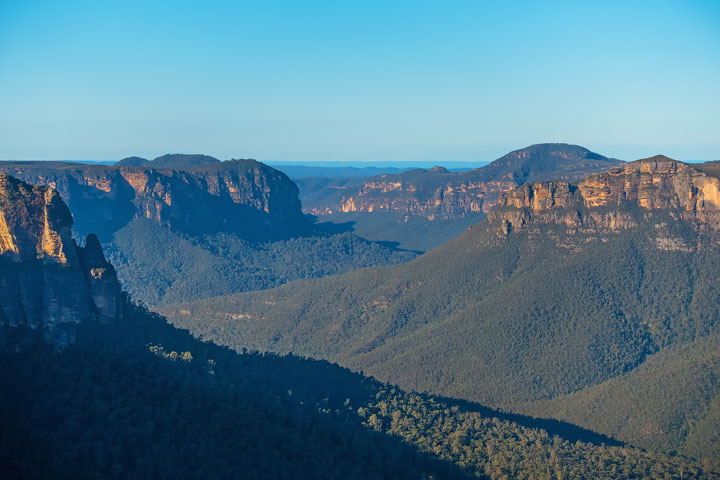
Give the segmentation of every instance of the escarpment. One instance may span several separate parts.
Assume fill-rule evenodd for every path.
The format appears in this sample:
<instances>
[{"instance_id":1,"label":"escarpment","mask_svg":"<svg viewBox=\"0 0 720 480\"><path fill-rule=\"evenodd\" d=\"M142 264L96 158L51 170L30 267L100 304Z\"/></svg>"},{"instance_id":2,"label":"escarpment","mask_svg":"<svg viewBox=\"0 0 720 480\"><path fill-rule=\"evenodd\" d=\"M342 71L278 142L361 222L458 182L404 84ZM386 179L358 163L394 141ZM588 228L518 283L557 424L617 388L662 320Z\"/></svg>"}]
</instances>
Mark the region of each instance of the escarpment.
<instances>
[{"instance_id":1,"label":"escarpment","mask_svg":"<svg viewBox=\"0 0 720 480\"><path fill-rule=\"evenodd\" d=\"M425 217L431 220L438 218L448 219L459 218L472 214L486 213L498 203L501 194L510 191L527 182L539 180L578 180L622 163L618 160L607 158L576 145L558 144L539 144L511 152L483 167L463 172L452 172L438 166L430 170L419 169L392 175L384 175L353 181L342 180L328 186L328 195L321 197L314 195L305 207L307 212L316 215L357 212L394 212Z\"/></svg>"},{"instance_id":2,"label":"escarpment","mask_svg":"<svg viewBox=\"0 0 720 480\"><path fill-rule=\"evenodd\" d=\"M106 261L96 235L88 235L85 247L79 247L72 238L73 219L67 207L56 190L41 186L32 186L4 174L0 174L0 346L16 341L36 332L56 348L63 348L74 341L77 324L86 321L109 323L117 321L121 314L121 290L113 267Z\"/></svg>"},{"instance_id":3,"label":"escarpment","mask_svg":"<svg viewBox=\"0 0 720 480\"><path fill-rule=\"evenodd\" d=\"M483 181L466 178L459 173L447 172L437 173L431 170L414 173L416 178L406 178L410 175L400 174L398 179L385 175L364 183L355 194L343 198L337 207L310 208L312 214L328 214L338 212L398 212L410 215L424 216L431 220L437 218L459 218L469 214L485 212L496 203L500 193L516 187L516 183L511 180ZM424 186L419 184L423 176L440 185Z\"/></svg>"},{"instance_id":4,"label":"escarpment","mask_svg":"<svg viewBox=\"0 0 720 480\"><path fill-rule=\"evenodd\" d=\"M102 241L110 241L111 235L134 218L147 218L176 230L192 234L223 232L233 233L250 238L285 238L302 234L310 228L302 212L296 185L282 173L254 160L234 160L225 162L215 162L189 166L182 169L154 168L147 166L106 166L71 164L56 162L0 162L0 172L7 173L31 184L49 186L58 191L76 217L75 230L81 234L96 233Z\"/></svg>"},{"instance_id":5,"label":"escarpment","mask_svg":"<svg viewBox=\"0 0 720 480\"><path fill-rule=\"evenodd\" d=\"M652 224L657 232L657 243L660 248L675 249L690 248L678 236L670 237L663 234L670 224L680 221L695 232L714 232L720 230L720 179L690 165L662 156L658 156L615 167L604 173L592 175L575 185L565 182L538 182L524 185L515 190L501 195L497 207L488 213L488 225L502 235L515 231L538 233L543 226L553 227L567 239L580 234L576 241L587 241L582 235L599 236L632 228L642 224Z\"/></svg>"}]
</instances>

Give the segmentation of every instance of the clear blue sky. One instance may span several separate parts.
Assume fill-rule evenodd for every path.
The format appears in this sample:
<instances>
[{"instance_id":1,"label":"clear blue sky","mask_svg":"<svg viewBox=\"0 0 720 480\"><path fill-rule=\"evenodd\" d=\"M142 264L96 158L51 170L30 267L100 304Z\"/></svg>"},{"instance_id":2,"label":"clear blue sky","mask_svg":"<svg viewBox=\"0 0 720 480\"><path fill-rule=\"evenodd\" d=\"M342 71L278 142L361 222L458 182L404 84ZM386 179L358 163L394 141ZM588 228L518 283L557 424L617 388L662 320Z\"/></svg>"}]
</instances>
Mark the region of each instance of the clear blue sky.
<instances>
[{"instance_id":1,"label":"clear blue sky","mask_svg":"<svg viewBox=\"0 0 720 480\"><path fill-rule=\"evenodd\" d=\"M58 1L0 0L0 159L117 159L130 155L153 156L169 152L206 153L220 158L249 157L271 161L491 160L512 149L540 142L557 141L582 144L600 153L629 160L661 152L679 159L720 159L720 1L487 1L246 1Z\"/></svg>"}]
</instances>

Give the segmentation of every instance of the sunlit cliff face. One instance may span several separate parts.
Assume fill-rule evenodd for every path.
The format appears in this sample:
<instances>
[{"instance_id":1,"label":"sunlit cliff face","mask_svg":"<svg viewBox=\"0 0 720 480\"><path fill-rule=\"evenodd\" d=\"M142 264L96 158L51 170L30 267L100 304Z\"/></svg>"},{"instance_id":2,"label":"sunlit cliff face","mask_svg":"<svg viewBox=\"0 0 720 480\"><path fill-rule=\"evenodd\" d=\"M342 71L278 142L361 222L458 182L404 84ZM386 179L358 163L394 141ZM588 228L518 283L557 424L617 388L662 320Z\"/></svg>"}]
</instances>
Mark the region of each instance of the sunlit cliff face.
<instances>
[{"instance_id":1,"label":"sunlit cliff face","mask_svg":"<svg viewBox=\"0 0 720 480\"><path fill-rule=\"evenodd\" d=\"M156 169L144 167L94 167L72 166L61 168L44 167L40 164L17 166L11 165L1 166L0 170L31 184L52 186L68 204L76 219L75 228L80 234L95 233L104 241L110 241L113 233L134 218L147 218L170 228L194 234L203 234L221 231L239 234L262 230L266 236L283 236L285 229L296 235L298 229L307 228L308 224L302 212L296 185L280 172L257 162L245 160L219 163L184 170Z\"/></svg>"},{"instance_id":2,"label":"sunlit cliff face","mask_svg":"<svg viewBox=\"0 0 720 480\"><path fill-rule=\"evenodd\" d=\"M42 258L45 262L64 263L77 261L73 247L71 229L73 221L69 211L57 192L52 189L27 185L6 175L0 175L0 256L6 260L20 262Z\"/></svg>"},{"instance_id":3,"label":"sunlit cliff face","mask_svg":"<svg viewBox=\"0 0 720 480\"><path fill-rule=\"evenodd\" d=\"M45 187L28 185L7 175L0 175L0 344L6 343L8 333L19 328L27 332L35 331L57 348L63 348L74 341L77 324L84 321L115 322L121 315L120 287L113 268L105 259L97 237L89 235L85 247L78 247L72 237L73 220L67 207L56 190Z\"/></svg>"},{"instance_id":4,"label":"sunlit cliff face","mask_svg":"<svg viewBox=\"0 0 720 480\"><path fill-rule=\"evenodd\" d=\"M486 212L496 204L499 194L517 187L517 183L511 180L503 181L472 182L444 185L430 189L408 183L402 183L392 180L386 182L376 180L365 184L355 193L350 193L337 204L310 208L307 212L317 215L331 214L338 212L397 212L431 218L460 218L472 213Z\"/></svg>"},{"instance_id":5,"label":"sunlit cliff face","mask_svg":"<svg viewBox=\"0 0 720 480\"><path fill-rule=\"evenodd\" d=\"M461 218L471 214L488 213L498 202L501 194L511 191L529 181L543 179L567 181L577 181L591 174L604 171L623 162L601 156L579 146L560 144L539 144L509 153L484 167L464 172L451 172L441 167L436 167L428 171L412 171L391 175L382 175L357 182L349 182L337 187L338 193L321 199L314 197L312 205L306 205L306 211L314 215L322 215L343 212L393 212L435 219Z\"/></svg>"},{"instance_id":6,"label":"sunlit cliff face","mask_svg":"<svg viewBox=\"0 0 720 480\"><path fill-rule=\"evenodd\" d=\"M666 221L656 217L657 247L665 249L685 249L685 243L681 239L668 237L667 220L689 220L699 230L715 231L720 230L720 179L698 170L687 164L664 157L654 157L614 168L605 173L593 175L574 186L565 182L539 182L526 185L500 196L498 206L488 214L489 223L498 227L504 235L512 231L538 232L539 225L552 225L564 227L568 235L580 234L593 235L630 229L638 225L640 219L653 219L658 214L667 214Z\"/></svg>"}]
</instances>

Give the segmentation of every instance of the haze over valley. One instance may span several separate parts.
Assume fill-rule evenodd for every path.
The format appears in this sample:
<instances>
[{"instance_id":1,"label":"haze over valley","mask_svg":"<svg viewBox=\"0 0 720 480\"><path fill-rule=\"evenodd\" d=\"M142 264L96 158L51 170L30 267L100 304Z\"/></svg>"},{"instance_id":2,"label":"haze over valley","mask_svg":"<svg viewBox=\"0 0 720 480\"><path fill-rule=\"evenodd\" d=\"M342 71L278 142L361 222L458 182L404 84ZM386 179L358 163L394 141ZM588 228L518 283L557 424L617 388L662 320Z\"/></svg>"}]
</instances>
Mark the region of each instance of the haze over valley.
<instances>
[{"instance_id":1,"label":"haze over valley","mask_svg":"<svg viewBox=\"0 0 720 480\"><path fill-rule=\"evenodd\" d=\"M30 2L0 2L0 475L4 479L230 479L455 480L720 479L720 56L720 10L714 2L317 2Z\"/></svg>"}]
</instances>

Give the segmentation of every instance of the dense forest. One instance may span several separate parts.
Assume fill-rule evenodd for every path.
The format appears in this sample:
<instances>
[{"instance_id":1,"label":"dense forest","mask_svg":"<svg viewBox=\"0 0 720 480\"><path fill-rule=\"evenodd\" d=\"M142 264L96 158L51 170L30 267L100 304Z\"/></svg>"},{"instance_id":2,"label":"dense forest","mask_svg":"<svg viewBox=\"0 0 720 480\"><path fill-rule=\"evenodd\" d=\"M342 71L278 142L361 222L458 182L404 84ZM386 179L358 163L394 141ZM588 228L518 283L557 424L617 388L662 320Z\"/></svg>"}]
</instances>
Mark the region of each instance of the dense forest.
<instances>
[{"instance_id":1,"label":"dense forest","mask_svg":"<svg viewBox=\"0 0 720 480\"><path fill-rule=\"evenodd\" d=\"M634 445L653 450L691 454L699 458L720 460L720 349L720 335L716 333L695 341L681 343L650 356L638 368L614 378L572 394L526 406L520 409L528 413L562 419L630 442Z\"/></svg>"},{"instance_id":2,"label":"dense forest","mask_svg":"<svg viewBox=\"0 0 720 480\"><path fill-rule=\"evenodd\" d=\"M0 480L720 480L720 0L600 1L396 1L0 0Z\"/></svg>"},{"instance_id":3,"label":"dense forest","mask_svg":"<svg viewBox=\"0 0 720 480\"><path fill-rule=\"evenodd\" d=\"M516 233L499 243L495 232L480 225L453 241L404 265L352 272L335 278L296 282L276 289L216 298L165 308L172 321L206 338L237 348L244 345L263 350L289 352L329 359L409 389L433 392L512 410L529 403L560 397L597 385L636 369L655 353L676 344L699 341L717 330L716 320L720 314L720 288L714 280L720 256L715 243L661 212L656 219L673 236L704 247L691 250L661 250L655 245L656 227L651 223L569 251L562 242L583 242L577 237L565 237L552 226L531 234ZM665 412L690 407L683 412L690 427L705 423L717 385L702 393L704 383L690 383L691 391L675 390L670 399L649 395L649 401L669 402ZM693 444L693 430L670 420L654 433L660 438L642 444L665 452L680 451L705 458L718 450ZM629 415L638 417L638 423L623 429L600 429L625 441L636 441L648 416L638 404ZM571 420L589 428L599 425L577 410ZM536 408L533 413L544 416L559 412ZM688 394L697 401L684 403ZM646 385L650 392L658 386Z\"/></svg>"},{"instance_id":4,"label":"dense forest","mask_svg":"<svg viewBox=\"0 0 720 480\"><path fill-rule=\"evenodd\" d=\"M600 436L557 422L539 428L540 421L527 417L511 416L463 402L406 392L323 361L248 352L238 353L193 339L188 333L168 326L163 319L126 299L124 320L116 325L83 325L76 345L58 354L43 346L31 344L3 353L0 363L0 439L0 458L5 476L16 478L403 478L613 478L720 478L710 466L679 457L659 456L628 447L604 445Z\"/></svg>"},{"instance_id":5,"label":"dense forest","mask_svg":"<svg viewBox=\"0 0 720 480\"><path fill-rule=\"evenodd\" d=\"M550 179L577 180L624 163L619 160L608 158L577 145L558 143L542 143L512 151L484 166L463 171L450 171L444 167L437 165L429 169L415 168L397 173L353 178L318 178L326 175L313 176L297 182L300 187L303 206L306 211L320 214L342 211L339 207L349 198L366 198L373 209L353 208L352 211L376 212L381 211L428 216L431 212L434 216L458 218L479 209L467 210L461 206L477 201L481 203L489 197L496 198L497 192L515 188L523 183ZM459 209L447 211L432 209L444 202L443 194L449 194ZM459 197L453 197L456 192L464 192ZM387 188L376 188L380 184ZM440 191L443 195L437 196Z\"/></svg>"},{"instance_id":6,"label":"dense forest","mask_svg":"<svg viewBox=\"0 0 720 480\"><path fill-rule=\"evenodd\" d=\"M489 208L497 203L499 195L527 182L552 179L577 180L621 164L619 160L608 158L577 145L549 143L534 145L513 151L482 167L464 171L450 171L439 165L428 170L417 168L398 173L354 178L306 178L294 179L299 188L304 211L318 216L318 223L332 229L346 228L369 240L395 242L403 249L426 252L458 236L470 226L482 220Z\"/></svg>"},{"instance_id":7,"label":"dense forest","mask_svg":"<svg viewBox=\"0 0 720 480\"><path fill-rule=\"evenodd\" d=\"M413 252L400 250L378 242L367 241L352 233L328 234L319 233L315 235L284 240L263 242L250 242L230 233L219 233L195 236L180 233L146 219L139 218L133 220L114 234L112 242L102 245L108 259L115 267L124 289L134 297L150 305L162 305L245 291L271 288L297 279L322 277L368 266L395 264L410 260L417 255Z\"/></svg>"},{"instance_id":8,"label":"dense forest","mask_svg":"<svg viewBox=\"0 0 720 480\"><path fill-rule=\"evenodd\" d=\"M431 220L422 216L416 216L393 212L350 212L348 213L337 213L318 216L316 226L320 229L330 232L341 232L350 231L370 241L387 242L404 250L415 251L419 253L428 251L460 235L471 226L486 218L484 214L469 214L465 217L452 219L435 218Z\"/></svg>"}]
</instances>

